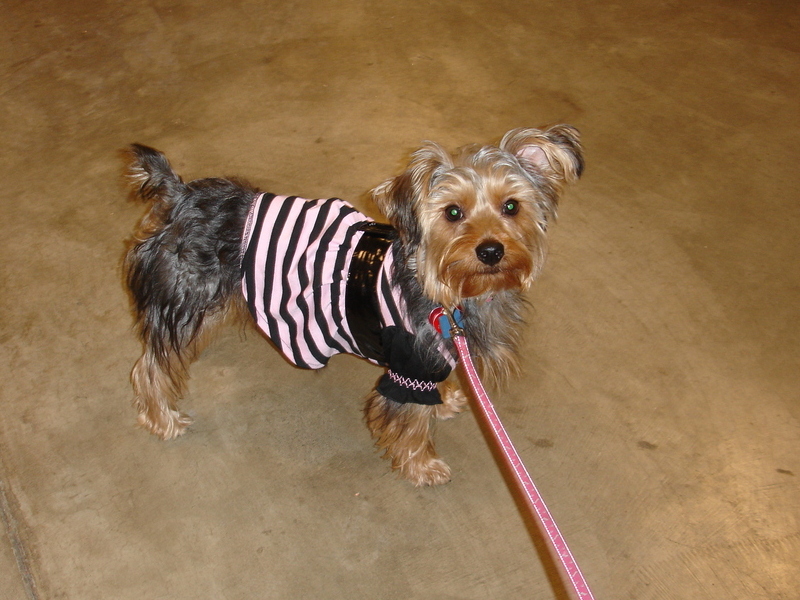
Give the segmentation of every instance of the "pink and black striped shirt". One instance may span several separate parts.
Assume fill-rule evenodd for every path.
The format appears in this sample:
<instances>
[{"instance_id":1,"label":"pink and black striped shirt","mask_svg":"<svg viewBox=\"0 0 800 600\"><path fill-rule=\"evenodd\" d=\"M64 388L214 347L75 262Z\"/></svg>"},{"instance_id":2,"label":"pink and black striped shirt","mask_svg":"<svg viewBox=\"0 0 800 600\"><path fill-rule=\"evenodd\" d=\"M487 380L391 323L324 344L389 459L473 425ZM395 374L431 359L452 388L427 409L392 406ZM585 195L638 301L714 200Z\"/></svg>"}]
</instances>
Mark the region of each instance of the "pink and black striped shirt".
<instances>
[{"instance_id":1,"label":"pink and black striped shirt","mask_svg":"<svg viewBox=\"0 0 800 600\"><path fill-rule=\"evenodd\" d=\"M345 303L348 274L356 247L364 232L359 226L372 220L344 201L337 198L310 200L289 196L262 194L255 199L246 223L242 245L243 294L257 325L291 363L303 368L316 369L325 366L331 356L342 352L362 356L346 318L347 312ZM410 331L404 304L397 288L392 282L393 254L389 248L378 277L378 302L383 327L398 326Z\"/></svg>"}]
</instances>

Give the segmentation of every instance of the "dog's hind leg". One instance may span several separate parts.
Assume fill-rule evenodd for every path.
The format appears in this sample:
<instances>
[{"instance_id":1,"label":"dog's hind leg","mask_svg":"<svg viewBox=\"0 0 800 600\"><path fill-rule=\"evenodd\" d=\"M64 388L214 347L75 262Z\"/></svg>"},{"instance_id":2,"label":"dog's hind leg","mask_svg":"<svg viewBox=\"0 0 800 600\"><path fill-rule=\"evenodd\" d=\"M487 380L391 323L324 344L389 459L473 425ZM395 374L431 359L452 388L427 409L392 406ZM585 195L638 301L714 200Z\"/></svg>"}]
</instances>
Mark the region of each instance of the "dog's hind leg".
<instances>
[{"instance_id":1,"label":"dog's hind leg","mask_svg":"<svg viewBox=\"0 0 800 600\"><path fill-rule=\"evenodd\" d=\"M177 410L177 401L182 395L186 374L186 368L173 354L168 357L157 357L151 348L147 348L135 364L131 376L134 392L134 405L139 414L138 423L149 431L165 440L172 439L182 434L191 423L191 417Z\"/></svg>"},{"instance_id":2,"label":"dog's hind leg","mask_svg":"<svg viewBox=\"0 0 800 600\"><path fill-rule=\"evenodd\" d=\"M145 348L143 354L135 364L131 376L134 392L134 405L139 414L138 423L149 431L165 440L173 439L183 434L192 421L191 417L178 410L177 403L184 393L190 364L199 356L211 340L214 333L225 320L225 309L211 315L206 315L198 330L185 347L178 350L169 345L160 346L149 343L145 335Z\"/></svg>"}]
</instances>

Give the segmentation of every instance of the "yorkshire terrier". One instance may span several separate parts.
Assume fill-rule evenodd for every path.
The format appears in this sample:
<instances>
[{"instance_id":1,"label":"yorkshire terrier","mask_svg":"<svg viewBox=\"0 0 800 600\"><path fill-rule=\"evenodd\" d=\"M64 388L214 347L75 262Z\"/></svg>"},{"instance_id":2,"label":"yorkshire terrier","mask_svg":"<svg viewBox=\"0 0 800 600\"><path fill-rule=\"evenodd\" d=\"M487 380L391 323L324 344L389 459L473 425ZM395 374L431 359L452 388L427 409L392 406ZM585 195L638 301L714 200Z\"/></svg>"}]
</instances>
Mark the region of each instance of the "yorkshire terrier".
<instances>
[{"instance_id":1,"label":"yorkshire terrier","mask_svg":"<svg viewBox=\"0 0 800 600\"><path fill-rule=\"evenodd\" d=\"M238 316L252 322L297 367L315 369L324 366L334 353L355 354L387 369L365 403L364 418L377 445L399 473L417 486L446 483L451 469L437 456L432 437L434 420L451 418L466 407L466 397L452 373L456 358L453 342L429 316L438 306L454 310L482 374L489 382L499 383L518 370L517 353L525 305L524 294L539 273L545 257L547 228L555 218L558 200L565 185L580 178L584 163L578 130L563 124L545 129L521 128L507 132L498 145L466 146L452 154L430 141L413 153L406 171L373 189L372 198L391 224L378 224L340 199L312 200L262 193L241 180L214 178L183 182L160 152L137 143L130 148L131 172L138 197L149 204L126 254L125 269L144 352L131 371L139 424L165 440L183 434L192 419L176 408L188 378L188 369L227 317Z\"/></svg>"}]
</instances>

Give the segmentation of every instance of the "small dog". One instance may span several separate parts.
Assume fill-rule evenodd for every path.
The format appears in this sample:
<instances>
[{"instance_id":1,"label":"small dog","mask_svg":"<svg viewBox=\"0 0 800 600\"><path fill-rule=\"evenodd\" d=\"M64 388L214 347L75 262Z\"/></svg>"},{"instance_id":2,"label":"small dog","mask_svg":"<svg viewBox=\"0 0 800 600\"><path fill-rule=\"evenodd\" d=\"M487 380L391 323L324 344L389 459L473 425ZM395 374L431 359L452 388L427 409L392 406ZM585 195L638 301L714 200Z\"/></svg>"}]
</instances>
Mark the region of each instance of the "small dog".
<instances>
[{"instance_id":1,"label":"small dog","mask_svg":"<svg viewBox=\"0 0 800 600\"><path fill-rule=\"evenodd\" d=\"M406 171L373 189L372 197L391 224L377 224L340 199L310 200L262 193L240 180L213 178L184 183L159 151L137 144L130 147L131 171L138 198L150 203L126 254L125 269L144 352L133 368L132 380L139 423L164 440L180 436L192 420L176 408L188 378L188 368L209 342L212 332L232 315L254 323L294 365L305 368L321 368L334 353L351 353L388 368L366 401L365 420L377 445L399 473L417 486L446 483L451 469L437 456L431 436L434 420L450 418L465 408L467 398L451 372L456 359L453 341L442 335L429 317L438 306L456 310L482 375L497 384L517 370L517 352L525 303L524 294L539 273L544 260L547 227L553 221L562 187L579 179L584 163L578 131L569 125L510 130L498 145L467 146L451 154L433 142L414 152Z\"/></svg>"}]
</instances>

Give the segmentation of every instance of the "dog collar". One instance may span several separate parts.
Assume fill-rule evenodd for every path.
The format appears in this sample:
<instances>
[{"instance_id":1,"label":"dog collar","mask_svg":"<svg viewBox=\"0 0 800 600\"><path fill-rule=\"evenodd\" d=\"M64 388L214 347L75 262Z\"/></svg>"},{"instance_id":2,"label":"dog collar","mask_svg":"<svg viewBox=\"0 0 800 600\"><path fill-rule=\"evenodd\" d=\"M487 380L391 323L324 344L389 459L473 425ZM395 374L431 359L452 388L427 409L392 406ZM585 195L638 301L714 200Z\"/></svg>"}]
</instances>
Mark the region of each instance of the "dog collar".
<instances>
[{"instance_id":1,"label":"dog collar","mask_svg":"<svg viewBox=\"0 0 800 600\"><path fill-rule=\"evenodd\" d=\"M458 330L463 330L464 324L463 316L461 308L457 307L450 311L442 307L437 307L432 310L428 318L429 322L444 339L449 339L454 335L458 335Z\"/></svg>"}]
</instances>

